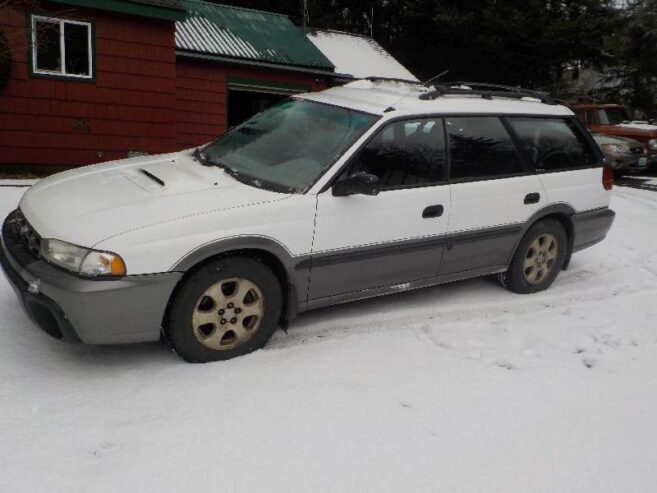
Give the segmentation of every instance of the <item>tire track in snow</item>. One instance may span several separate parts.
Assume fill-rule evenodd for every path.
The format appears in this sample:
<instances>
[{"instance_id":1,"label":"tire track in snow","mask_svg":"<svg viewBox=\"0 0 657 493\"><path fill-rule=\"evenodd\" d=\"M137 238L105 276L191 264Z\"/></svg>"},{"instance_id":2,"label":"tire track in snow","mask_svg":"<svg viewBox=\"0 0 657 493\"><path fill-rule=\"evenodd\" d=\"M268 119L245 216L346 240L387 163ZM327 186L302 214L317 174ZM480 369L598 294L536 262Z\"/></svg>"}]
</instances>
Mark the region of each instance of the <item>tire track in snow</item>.
<instances>
[{"instance_id":1,"label":"tire track in snow","mask_svg":"<svg viewBox=\"0 0 657 493\"><path fill-rule=\"evenodd\" d=\"M614 197L619 197L630 202L640 203L642 205L654 210L657 210L657 201L647 197L639 196L635 194L630 194L624 191L620 191L616 189L614 192Z\"/></svg>"},{"instance_id":2,"label":"tire track in snow","mask_svg":"<svg viewBox=\"0 0 657 493\"><path fill-rule=\"evenodd\" d=\"M398 315L388 314L383 317L377 316L359 315L350 320L349 314L341 319L339 313L333 316L336 320L318 323L312 320L317 314L308 314L309 319L306 323L303 316L291 326L287 336L277 336L267 347L272 350L328 341L370 333L406 330L417 336L418 327L426 327L419 339L426 341L429 337L434 345L440 345L431 337L434 332L440 332L442 326L464 325L470 322L485 320L491 324L511 318L532 314L539 316L543 313L553 311L561 311L587 303L596 303L615 297L630 296L637 293L651 292L657 296L657 288L647 290L645 286L633 286L622 284L575 293L560 291L557 286L538 299L501 306L498 304L480 309L469 307L462 307L450 309L420 309L423 313L414 315L407 311Z\"/></svg>"}]
</instances>

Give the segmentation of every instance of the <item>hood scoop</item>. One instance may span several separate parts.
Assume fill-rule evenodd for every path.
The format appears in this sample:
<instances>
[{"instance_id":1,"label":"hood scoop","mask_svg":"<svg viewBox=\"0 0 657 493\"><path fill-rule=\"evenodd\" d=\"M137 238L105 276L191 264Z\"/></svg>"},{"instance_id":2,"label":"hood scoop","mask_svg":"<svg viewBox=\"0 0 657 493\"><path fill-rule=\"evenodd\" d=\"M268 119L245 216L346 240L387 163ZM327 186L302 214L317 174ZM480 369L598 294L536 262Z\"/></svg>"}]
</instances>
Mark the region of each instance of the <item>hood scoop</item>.
<instances>
[{"instance_id":1,"label":"hood scoop","mask_svg":"<svg viewBox=\"0 0 657 493\"><path fill-rule=\"evenodd\" d=\"M152 193L160 192L166 188L166 182L148 170L141 168L124 170L120 173L134 184L146 191Z\"/></svg>"}]
</instances>

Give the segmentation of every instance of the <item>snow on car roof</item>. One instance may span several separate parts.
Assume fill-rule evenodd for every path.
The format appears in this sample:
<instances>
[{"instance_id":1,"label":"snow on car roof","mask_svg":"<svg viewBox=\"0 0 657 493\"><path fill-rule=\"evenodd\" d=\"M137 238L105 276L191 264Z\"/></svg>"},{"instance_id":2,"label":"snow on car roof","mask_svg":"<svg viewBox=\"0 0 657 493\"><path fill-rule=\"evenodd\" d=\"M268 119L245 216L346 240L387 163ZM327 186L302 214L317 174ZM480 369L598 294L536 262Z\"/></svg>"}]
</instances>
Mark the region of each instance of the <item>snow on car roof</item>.
<instances>
[{"instance_id":1,"label":"snow on car roof","mask_svg":"<svg viewBox=\"0 0 657 493\"><path fill-rule=\"evenodd\" d=\"M475 93L471 96L467 95L447 95L428 100L420 99L420 95L427 93L432 89L418 83L384 80L369 80L361 79L344 85L317 92L305 94L298 96L308 100L345 107L364 112L381 115L394 108L396 114L417 114L438 112L443 113L491 113L508 114L573 115L572 111L565 106L557 104L545 104L534 98L528 97L523 99L499 97L484 99Z\"/></svg>"}]
</instances>

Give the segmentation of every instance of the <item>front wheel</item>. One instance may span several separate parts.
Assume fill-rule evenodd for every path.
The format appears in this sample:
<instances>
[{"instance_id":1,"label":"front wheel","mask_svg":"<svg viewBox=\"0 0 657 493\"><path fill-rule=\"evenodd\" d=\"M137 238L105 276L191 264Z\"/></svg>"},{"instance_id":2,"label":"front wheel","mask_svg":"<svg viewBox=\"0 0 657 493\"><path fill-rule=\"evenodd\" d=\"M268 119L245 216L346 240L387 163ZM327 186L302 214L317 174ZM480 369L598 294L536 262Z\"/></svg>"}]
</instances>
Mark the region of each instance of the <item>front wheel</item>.
<instances>
[{"instance_id":1,"label":"front wheel","mask_svg":"<svg viewBox=\"0 0 657 493\"><path fill-rule=\"evenodd\" d=\"M226 257L211 261L185 279L173 298L164 323L164 334L171 348L187 362L204 362L224 360L249 353L265 345L277 327L281 315L283 300L281 287L277 277L269 267L255 258L245 257Z\"/></svg>"},{"instance_id":2,"label":"front wheel","mask_svg":"<svg viewBox=\"0 0 657 493\"><path fill-rule=\"evenodd\" d=\"M545 219L532 226L522 239L507 271L499 275L500 282L508 289L516 293L523 294L533 293L547 289L552 284L562 267L565 259L567 246L567 235L561 223L553 219Z\"/></svg>"}]
</instances>

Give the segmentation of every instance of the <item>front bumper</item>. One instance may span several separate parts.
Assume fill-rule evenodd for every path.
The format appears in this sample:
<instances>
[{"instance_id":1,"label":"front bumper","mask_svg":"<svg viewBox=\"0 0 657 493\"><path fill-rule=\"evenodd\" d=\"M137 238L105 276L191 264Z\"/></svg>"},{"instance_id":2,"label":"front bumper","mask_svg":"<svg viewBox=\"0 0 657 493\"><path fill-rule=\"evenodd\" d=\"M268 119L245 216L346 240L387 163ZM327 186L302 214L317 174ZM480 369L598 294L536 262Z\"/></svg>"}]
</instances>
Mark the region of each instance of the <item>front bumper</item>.
<instances>
[{"instance_id":1,"label":"front bumper","mask_svg":"<svg viewBox=\"0 0 657 493\"><path fill-rule=\"evenodd\" d=\"M615 171L632 172L632 173L642 171L648 168L649 164L649 156L646 154L641 155L627 154L605 154L607 160Z\"/></svg>"},{"instance_id":2,"label":"front bumper","mask_svg":"<svg viewBox=\"0 0 657 493\"><path fill-rule=\"evenodd\" d=\"M177 272L125 277L117 280L97 280L85 279L56 268L33 256L14 230L14 212L3 223L0 245L0 264L27 314L44 332L60 340L93 344L112 344L154 341L159 339L161 325L168 301L182 274Z\"/></svg>"}]
</instances>

